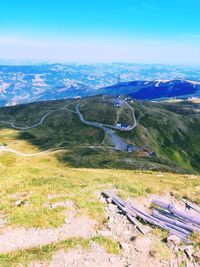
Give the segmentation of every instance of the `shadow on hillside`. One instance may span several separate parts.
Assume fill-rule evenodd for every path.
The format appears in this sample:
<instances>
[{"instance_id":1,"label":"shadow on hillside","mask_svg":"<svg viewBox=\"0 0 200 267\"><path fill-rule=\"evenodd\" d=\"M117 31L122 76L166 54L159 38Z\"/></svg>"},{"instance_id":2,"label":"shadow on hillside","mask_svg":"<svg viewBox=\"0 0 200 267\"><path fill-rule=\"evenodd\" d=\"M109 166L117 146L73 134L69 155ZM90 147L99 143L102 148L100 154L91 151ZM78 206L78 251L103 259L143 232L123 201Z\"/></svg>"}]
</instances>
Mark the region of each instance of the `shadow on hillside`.
<instances>
[{"instance_id":1,"label":"shadow on hillside","mask_svg":"<svg viewBox=\"0 0 200 267\"><path fill-rule=\"evenodd\" d=\"M139 169L144 170L166 171L179 172L183 172L183 170L180 170L176 167L171 165L167 162L157 158L145 158L137 157L135 153L131 153L116 151L116 150L104 147L99 147L92 146L88 147L81 142L78 144L72 142L68 143L64 141L58 143L54 146L56 140L49 138L47 134L46 137L40 138L35 136L34 132L28 131L19 131L17 135L13 137L12 136L15 133L11 133L11 137L15 139L26 141L33 146L38 148L42 151L52 149L59 150L54 155L59 162L63 164L63 166L67 166L75 168L85 168L108 169L137 170ZM9 136L5 141L2 137L0 140L0 146L7 145L9 148ZM0 126L0 137L2 130L7 130L12 128ZM29 153L28 151L24 151L24 153ZM103 137L101 135L101 140Z\"/></svg>"},{"instance_id":2,"label":"shadow on hillside","mask_svg":"<svg viewBox=\"0 0 200 267\"><path fill-rule=\"evenodd\" d=\"M26 141L35 147L39 148L42 151L53 149L58 150L58 152L54 154L57 160L65 166L76 168L85 168L108 169L137 170L161 171L162 172L187 173L187 171L179 168L174 164L170 161L165 160L158 157L138 157L136 152L131 153L116 151L116 150L104 147L96 147L91 145L97 139L91 139L91 144L88 146L82 142L81 137L78 144L77 140L77 136L72 142L62 141L67 139L66 138L58 139L56 144L55 137L50 139L48 134L40 138L34 135L34 132L28 131L19 131L17 136L14 137L20 140ZM9 142L4 142L2 138L2 142L0 139L0 146L8 145L9 148ZM0 130L7 130L12 128L0 126ZM102 132L98 138L103 139ZM23 152L28 154L30 152Z\"/></svg>"},{"instance_id":3,"label":"shadow on hillside","mask_svg":"<svg viewBox=\"0 0 200 267\"><path fill-rule=\"evenodd\" d=\"M134 170L138 170L157 171L164 172L185 173L190 173L187 171L179 168L171 162L167 161L167 160L155 157L138 157L135 152L131 153L117 151L113 149L104 148L75 148L77 149L72 149L65 152L58 153L57 158L59 161L65 165L76 168L94 168L111 169Z\"/></svg>"}]
</instances>

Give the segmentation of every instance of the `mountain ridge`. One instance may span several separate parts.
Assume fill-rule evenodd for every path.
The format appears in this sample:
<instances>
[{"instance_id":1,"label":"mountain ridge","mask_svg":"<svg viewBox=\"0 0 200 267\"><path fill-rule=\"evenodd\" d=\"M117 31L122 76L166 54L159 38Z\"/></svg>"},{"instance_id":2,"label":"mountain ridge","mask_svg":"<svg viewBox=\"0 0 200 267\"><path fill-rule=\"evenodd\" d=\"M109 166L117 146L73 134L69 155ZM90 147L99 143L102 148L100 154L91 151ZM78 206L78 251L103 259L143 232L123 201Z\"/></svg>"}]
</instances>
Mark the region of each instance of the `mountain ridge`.
<instances>
[{"instance_id":1,"label":"mountain ridge","mask_svg":"<svg viewBox=\"0 0 200 267\"><path fill-rule=\"evenodd\" d=\"M143 99L149 99L180 96L180 97L195 96L200 96L199 76L198 72L191 69L184 69L179 67L155 66L143 66L131 64L129 65L120 64L96 65L81 65L71 64L67 65L55 64L51 65L15 66L0 66L0 106L13 105L38 101L55 100L66 98L84 97L103 94L112 94L110 95L120 94L129 95L134 98ZM173 78L175 76L181 79Z\"/></svg>"},{"instance_id":2,"label":"mountain ridge","mask_svg":"<svg viewBox=\"0 0 200 267\"><path fill-rule=\"evenodd\" d=\"M129 153L122 151L115 151L109 137L111 133L95 127L96 122L103 128L107 124L111 125L126 124L131 125L132 114L130 109L115 106L115 97L111 96L106 97L96 96L87 98L81 99L70 99L54 101L40 102L0 108L0 126L2 133L7 129L11 129L13 124L19 126L19 129L14 129L18 135L18 140L23 140L37 147L41 151L58 148L68 150L59 155L59 160L75 167L99 167L108 168L112 167L126 169L140 169L161 170L176 172L199 172L199 153L200 141L199 136L200 122L199 118L200 110L198 105L194 107L194 103L189 101L173 102L158 102L130 100L129 104L134 110L137 125L132 131L123 131L115 130L120 138L127 144L131 144L138 149ZM76 109L78 102L80 105L80 110L86 121L95 122L89 125L85 125L77 114ZM32 129L25 126L31 126L35 124L39 126ZM11 147L11 149L17 150L14 142ZM61 112L51 112L57 109L64 111ZM44 121L45 114L50 114Z\"/></svg>"}]
</instances>

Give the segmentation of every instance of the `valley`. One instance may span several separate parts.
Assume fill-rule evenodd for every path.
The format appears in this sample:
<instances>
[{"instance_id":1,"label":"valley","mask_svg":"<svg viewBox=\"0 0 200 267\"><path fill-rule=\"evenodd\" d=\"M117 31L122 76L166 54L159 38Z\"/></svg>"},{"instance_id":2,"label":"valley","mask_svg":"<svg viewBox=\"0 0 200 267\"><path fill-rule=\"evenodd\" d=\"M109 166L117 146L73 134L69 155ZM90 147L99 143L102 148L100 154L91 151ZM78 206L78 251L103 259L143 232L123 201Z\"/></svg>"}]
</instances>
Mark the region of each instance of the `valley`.
<instances>
[{"instance_id":1,"label":"valley","mask_svg":"<svg viewBox=\"0 0 200 267\"><path fill-rule=\"evenodd\" d=\"M0 196L1 200L0 209L0 266L4 267L29 266L57 266L61 260L73 265L76 263L81 266L86 262L97 267L102 263L106 266L112 266L117 262L119 266L124 266L134 261L139 266L143 266L146 261L151 262L152 266L161 266L160 261L168 263L175 262L189 262L187 256L181 251L177 253L167 240L168 233L157 228L152 228L144 222L138 222L135 227L113 204L106 202L101 193L117 194L123 198L130 200L144 210L151 206L151 199L154 198L175 203L184 209L183 199L199 204L199 137L198 133L200 125L199 111L192 101L148 101L134 100L125 96L115 97L107 95L75 99L67 99L55 101L46 101L0 108ZM195 245L194 255L198 254L199 234L191 237ZM147 234L141 234L137 227L138 223ZM184 251L185 246L178 245Z\"/></svg>"},{"instance_id":2,"label":"valley","mask_svg":"<svg viewBox=\"0 0 200 267\"><path fill-rule=\"evenodd\" d=\"M130 95L131 97L143 100L148 100L171 97L171 98L178 97L186 98L192 96L200 96L199 67L164 65L154 65L119 63L111 64L53 64L31 65L0 65L0 106L8 106L39 101L58 100L69 98L77 98L98 95Z\"/></svg>"},{"instance_id":3,"label":"valley","mask_svg":"<svg viewBox=\"0 0 200 267\"><path fill-rule=\"evenodd\" d=\"M194 109L194 103L186 101L171 103L168 102L126 101L121 98L119 107L115 105L115 99L111 96L104 97L100 96L88 97L90 98L43 102L4 108L0 108L0 124L2 129L12 129L15 134L18 141L25 141L36 146L39 153L43 153L58 150L63 150L67 149L68 153L62 152L59 157L61 161L68 162L75 166L100 166L108 167L117 166L124 169L137 169L166 170L178 172L199 172L199 146L193 144L194 138L197 145L200 141L197 133L200 123L198 110ZM10 150L26 154L34 154L27 151L18 151L15 145L7 143L2 140L1 145L1 152ZM81 154L85 154L80 163ZM121 125L125 125L124 129Z\"/></svg>"},{"instance_id":4,"label":"valley","mask_svg":"<svg viewBox=\"0 0 200 267\"><path fill-rule=\"evenodd\" d=\"M73 1L59 0L20 0L16 1L1 1L0 30L0 267L200 267L200 26L200 0L152 0L102 1L80 0Z\"/></svg>"}]
</instances>

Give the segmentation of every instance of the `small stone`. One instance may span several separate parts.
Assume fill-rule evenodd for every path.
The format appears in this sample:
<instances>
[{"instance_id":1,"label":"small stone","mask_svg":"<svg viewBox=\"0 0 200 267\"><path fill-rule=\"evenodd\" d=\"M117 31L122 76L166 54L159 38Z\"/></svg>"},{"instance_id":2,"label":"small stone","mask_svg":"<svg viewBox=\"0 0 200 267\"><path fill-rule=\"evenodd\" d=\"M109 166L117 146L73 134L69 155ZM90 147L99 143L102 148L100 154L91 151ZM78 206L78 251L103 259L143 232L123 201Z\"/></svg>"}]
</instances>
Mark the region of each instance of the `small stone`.
<instances>
[{"instance_id":1,"label":"small stone","mask_svg":"<svg viewBox=\"0 0 200 267\"><path fill-rule=\"evenodd\" d=\"M66 208L69 206L70 206L70 202L65 201L63 202L57 202L52 204L51 207L53 209L55 209L59 207Z\"/></svg>"},{"instance_id":2,"label":"small stone","mask_svg":"<svg viewBox=\"0 0 200 267\"><path fill-rule=\"evenodd\" d=\"M120 243L120 245L121 249L125 251L129 250L129 245L126 243Z\"/></svg>"},{"instance_id":3,"label":"small stone","mask_svg":"<svg viewBox=\"0 0 200 267\"><path fill-rule=\"evenodd\" d=\"M180 247L176 246L172 249L176 252L179 252L179 248Z\"/></svg>"},{"instance_id":4,"label":"small stone","mask_svg":"<svg viewBox=\"0 0 200 267\"><path fill-rule=\"evenodd\" d=\"M184 251L189 260L192 260L193 257L192 256L194 252L194 250L192 246L189 246L185 248Z\"/></svg>"},{"instance_id":5,"label":"small stone","mask_svg":"<svg viewBox=\"0 0 200 267\"><path fill-rule=\"evenodd\" d=\"M118 258L113 256L109 258L109 261L113 264L115 264L118 260Z\"/></svg>"},{"instance_id":6,"label":"small stone","mask_svg":"<svg viewBox=\"0 0 200 267\"><path fill-rule=\"evenodd\" d=\"M115 221L114 217L110 217L109 220L110 224L111 223Z\"/></svg>"},{"instance_id":7,"label":"small stone","mask_svg":"<svg viewBox=\"0 0 200 267\"><path fill-rule=\"evenodd\" d=\"M6 221L2 219L0 219L0 227L5 225Z\"/></svg>"},{"instance_id":8,"label":"small stone","mask_svg":"<svg viewBox=\"0 0 200 267\"><path fill-rule=\"evenodd\" d=\"M148 226L142 226L142 230L145 235L151 232L152 230L152 228Z\"/></svg>"},{"instance_id":9,"label":"small stone","mask_svg":"<svg viewBox=\"0 0 200 267\"><path fill-rule=\"evenodd\" d=\"M117 208L117 206L112 204L110 204L109 203L108 208L111 212L115 212Z\"/></svg>"},{"instance_id":10,"label":"small stone","mask_svg":"<svg viewBox=\"0 0 200 267\"><path fill-rule=\"evenodd\" d=\"M54 198L59 197L58 195L52 194L48 194L47 196L49 200L50 200Z\"/></svg>"},{"instance_id":11,"label":"small stone","mask_svg":"<svg viewBox=\"0 0 200 267\"><path fill-rule=\"evenodd\" d=\"M81 263L85 266L89 266L90 265L88 261L86 261L86 260Z\"/></svg>"},{"instance_id":12,"label":"small stone","mask_svg":"<svg viewBox=\"0 0 200 267\"><path fill-rule=\"evenodd\" d=\"M23 204L27 207L31 206L30 205L30 202L27 201Z\"/></svg>"},{"instance_id":13,"label":"small stone","mask_svg":"<svg viewBox=\"0 0 200 267\"><path fill-rule=\"evenodd\" d=\"M107 202L110 203L112 203L112 198L107 198Z\"/></svg>"},{"instance_id":14,"label":"small stone","mask_svg":"<svg viewBox=\"0 0 200 267\"><path fill-rule=\"evenodd\" d=\"M193 255L194 259L198 262L200 262L200 251L196 252L194 252Z\"/></svg>"},{"instance_id":15,"label":"small stone","mask_svg":"<svg viewBox=\"0 0 200 267\"><path fill-rule=\"evenodd\" d=\"M124 235L130 235L131 232L129 231L124 231L124 233L123 231Z\"/></svg>"},{"instance_id":16,"label":"small stone","mask_svg":"<svg viewBox=\"0 0 200 267\"><path fill-rule=\"evenodd\" d=\"M107 202L105 198L100 197L99 200L101 203L106 204Z\"/></svg>"},{"instance_id":17,"label":"small stone","mask_svg":"<svg viewBox=\"0 0 200 267\"><path fill-rule=\"evenodd\" d=\"M148 252L150 253L149 254L150 256L155 258L156 254L156 251L152 250Z\"/></svg>"},{"instance_id":18,"label":"small stone","mask_svg":"<svg viewBox=\"0 0 200 267\"><path fill-rule=\"evenodd\" d=\"M41 205L45 208L51 208L51 204L49 202L45 202Z\"/></svg>"},{"instance_id":19,"label":"small stone","mask_svg":"<svg viewBox=\"0 0 200 267\"><path fill-rule=\"evenodd\" d=\"M70 223L70 219L66 218L64 221L65 224L69 224Z\"/></svg>"},{"instance_id":20,"label":"small stone","mask_svg":"<svg viewBox=\"0 0 200 267\"><path fill-rule=\"evenodd\" d=\"M126 264L126 259L123 257L122 256L120 260L126 267L125 262Z\"/></svg>"},{"instance_id":21,"label":"small stone","mask_svg":"<svg viewBox=\"0 0 200 267\"><path fill-rule=\"evenodd\" d=\"M136 240L137 237L136 236L132 236L130 239L131 242L132 240L132 242Z\"/></svg>"},{"instance_id":22,"label":"small stone","mask_svg":"<svg viewBox=\"0 0 200 267\"><path fill-rule=\"evenodd\" d=\"M21 200L17 200L15 203L16 206L22 206L25 202Z\"/></svg>"},{"instance_id":23,"label":"small stone","mask_svg":"<svg viewBox=\"0 0 200 267\"><path fill-rule=\"evenodd\" d=\"M175 235L170 235L167 239L167 243L169 247L173 246L177 246L181 244L182 240L178 237Z\"/></svg>"},{"instance_id":24,"label":"small stone","mask_svg":"<svg viewBox=\"0 0 200 267\"><path fill-rule=\"evenodd\" d=\"M141 253L142 251L142 250L137 248L136 246L135 248L134 248L136 252Z\"/></svg>"}]
</instances>

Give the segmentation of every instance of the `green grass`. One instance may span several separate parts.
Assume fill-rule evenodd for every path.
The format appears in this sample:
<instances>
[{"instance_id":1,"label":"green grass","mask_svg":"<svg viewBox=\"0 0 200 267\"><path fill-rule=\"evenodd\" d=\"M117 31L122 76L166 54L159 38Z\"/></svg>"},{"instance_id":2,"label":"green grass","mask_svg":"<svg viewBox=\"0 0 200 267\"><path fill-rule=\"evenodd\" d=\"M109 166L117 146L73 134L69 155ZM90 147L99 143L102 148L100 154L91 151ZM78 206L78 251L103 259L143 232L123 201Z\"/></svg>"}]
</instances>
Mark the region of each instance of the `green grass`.
<instances>
[{"instance_id":1,"label":"green grass","mask_svg":"<svg viewBox=\"0 0 200 267\"><path fill-rule=\"evenodd\" d=\"M166 244L158 240L154 240L153 246L150 253L151 253L152 256L158 259L168 261L171 259L170 250L166 245Z\"/></svg>"},{"instance_id":2,"label":"green grass","mask_svg":"<svg viewBox=\"0 0 200 267\"><path fill-rule=\"evenodd\" d=\"M112 125L114 125L115 121L116 121L117 113L118 108L114 107L114 104L108 102L104 102L102 101L102 97L95 97L91 98L87 98L89 99L83 101L80 107L80 109L86 120L93 121L95 121L101 123Z\"/></svg>"},{"instance_id":3,"label":"green grass","mask_svg":"<svg viewBox=\"0 0 200 267\"><path fill-rule=\"evenodd\" d=\"M97 236L90 239L85 239L79 238L73 239L69 239L52 244L41 246L43 247L29 249L25 250L19 250L19 251L6 254L0 254L0 266L3 267L14 267L19 266L20 263L23 267L28 266L31 262L36 261L43 261L49 262L52 258L53 254L57 251L62 249L66 251L66 253L69 248L75 249L79 246L80 246L84 249L89 249L90 247L91 241L95 242L102 246L105 250L106 252L114 254L119 254L120 252L119 244L108 238L103 237L99 236Z\"/></svg>"},{"instance_id":4,"label":"green grass","mask_svg":"<svg viewBox=\"0 0 200 267\"><path fill-rule=\"evenodd\" d=\"M199 173L200 169L199 165L200 157L200 139L199 135L200 127L200 118L194 112L191 105L184 102L177 104L145 102L142 106L139 102L135 101L131 105L133 106L138 124L136 128L130 132L119 132L117 133L129 143L133 143L140 147L145 147L156 152L157 156L152 158L142 156L136 153L123 153L106 149L106 145L112 145L106 137L103 131L97 128L89 127L81 122L76 114L66 111L62 111L54 113L47 117L42 125L36 128L23 131L18 131L10 129L7 125L0 124L0 143L5 144L12 148L22 152L31 153L54 148L64 148L68 150L59 156L59 160L70 165L72 167L113 168L128 169L141 169L189 173ZM35 103L4 108L0 108L0 120L11 121L18 125L31 125L38 122L48 111L57 109L63 107L67 107L75 111L76 104L81 100L63 100L59 101L49 101L42 103ZM109 124L114 124L117 118L117 113L119 109L111 103L102 101L102 96L83 99L81 105L81 109L86 119ZM125 122L131 124L132 117L129 109L125 105L119 115L120 122Z\"/></svg>"},{"instance_id":5,"label":"green grass","mask_svg":"<svg viewBox=\"0 0 200 267\"><path fill-rule=\"evenodd\" d=\"M133 107L134 107L138 124L137 129L131 132L119 133L122 137L139 146L144 146L156 152L158 156L170 161L172 166L173 163L178 167L189 171L190 172L194 171L199 172L200 168L199 162L200 160L200 138L198 133L200 129L200 117L193 112L192 106L184 102L178 104L172 104L147 102L144 104L145 108L137 102L134 102Z\"/></svg>"},{"instance_id":6,"label":"green grass","mask_svg":"<svg viewBox=\"0 0 200 267\"><path fill-rule=\"evenodd\" d=\"M148 104L152 112L148 112L150 117L145 118L147 111L141 111L138 103L134 103L139 126L131 133L121 134L124 138L139 145L147 144L162 155L155 158L142 158L133 153L118 152L108 149L102 144L101 148L87 147L101 144L104 137L102 131L84 125L72 114L57 114L45 122L43 126L33 130L22 132L3 127L0 130L0 143L6 143L9 147L25 153L32 153L57 146L66 148L64 150L33 157L22 157L8 153L0 154L0 217L6 218L7 226L16 227L22 226L26 228L35 227L43 229L60 227L64 222L66 208L49 209L43 205L47 202L51 204L60 201L73 201L79 215L87 215L95 219L100 227L105 221L104 204L100 203L98 199L100 192L115 187L122 198L146 196L150 194L164 194L170 192L178 198L186 198L200 204L199 192L200 188L199 175L181 174L186 168L188 172L193 170L193 166L197 166L198 158L194 155L198 155L198 119L190 118L190 122L186 122L184 117L177 115L171 123L169 131L163 128L164 115L171 116L172 111L167 107L161 112L163 106L156 104ZM25 265L34 260L50 260L54 252L61 248L75 247L79 244L85 248L91 241L95 241L105 248L109 253L119 253L118 244L109 239L101 237L96 237L90 240L68 240L36 249L26 250L0 256L0 266L15 266L20 263ZM61 107L63 103L68 104L70 108L74 108L75 102L61 102L49 102L45 105L34 104L14 107L6 109L0 109L0 118L11 120L36 120L37 114L41 115L52 108ZM29 204L16 207L15 202L19 199ZM54 199L49 200L48 194L57 195ZM28 113L29 107L33 113L33 119ZM194 122L197 126L197 130L194 129ZM177 127L173 127L178 119ZM156 233L162 237L164 233ZM186 128L190 126L190 133ZM188 144L184 143L188 137ZM196 158L196 165L192 163ZM199 239L195 235L194 240Z\"/></svg>"},{"instance_id":7,"label":"green grass","mask_svg":"<svg viewBox=\"0 0 200 267\"><path fill-rule=\"evenodd\" d=\"M111 239L104 237L100 236L96 236L96 237L91 238L91 240L97 243L104 248L106 252L113 254L119 254L120 252L120 248L119 244Z\"/></svg>"},{"instance_id":8,"label":"green grass","mask_svg":"<svg viewBox=\"0 0 200 267\"><path fill-rule=\"evenodd\" d=\"M17 157L10 154L2 154L0 160L1 167L0 172L0 196L1 200L0 207L0 215L7 217L8 225L18 225L28 227L37 227L44 228L60 226L64 221L64 210L60 208L56 209L52 209L44 208L43 204L49 201L48 194L54 194L58 195L57 201L73 200L80 212L86 214L96 219L101 223L104 219L103 205L99 202L95 192L100 192L109 188L117 188L121 195L134 197L141 196L145 196L150 193L159 193L172 192L180 197L185 197L200 204L199 195L199 176L164 173L162 177L156 172L150 172L109 169L72 168L60 162L54 154L44 155L37 157L26 158L24 157ZM15 202L18 198L30 203L28 207L24 206L16 207Z\"/></svg>"}]
</instances>

